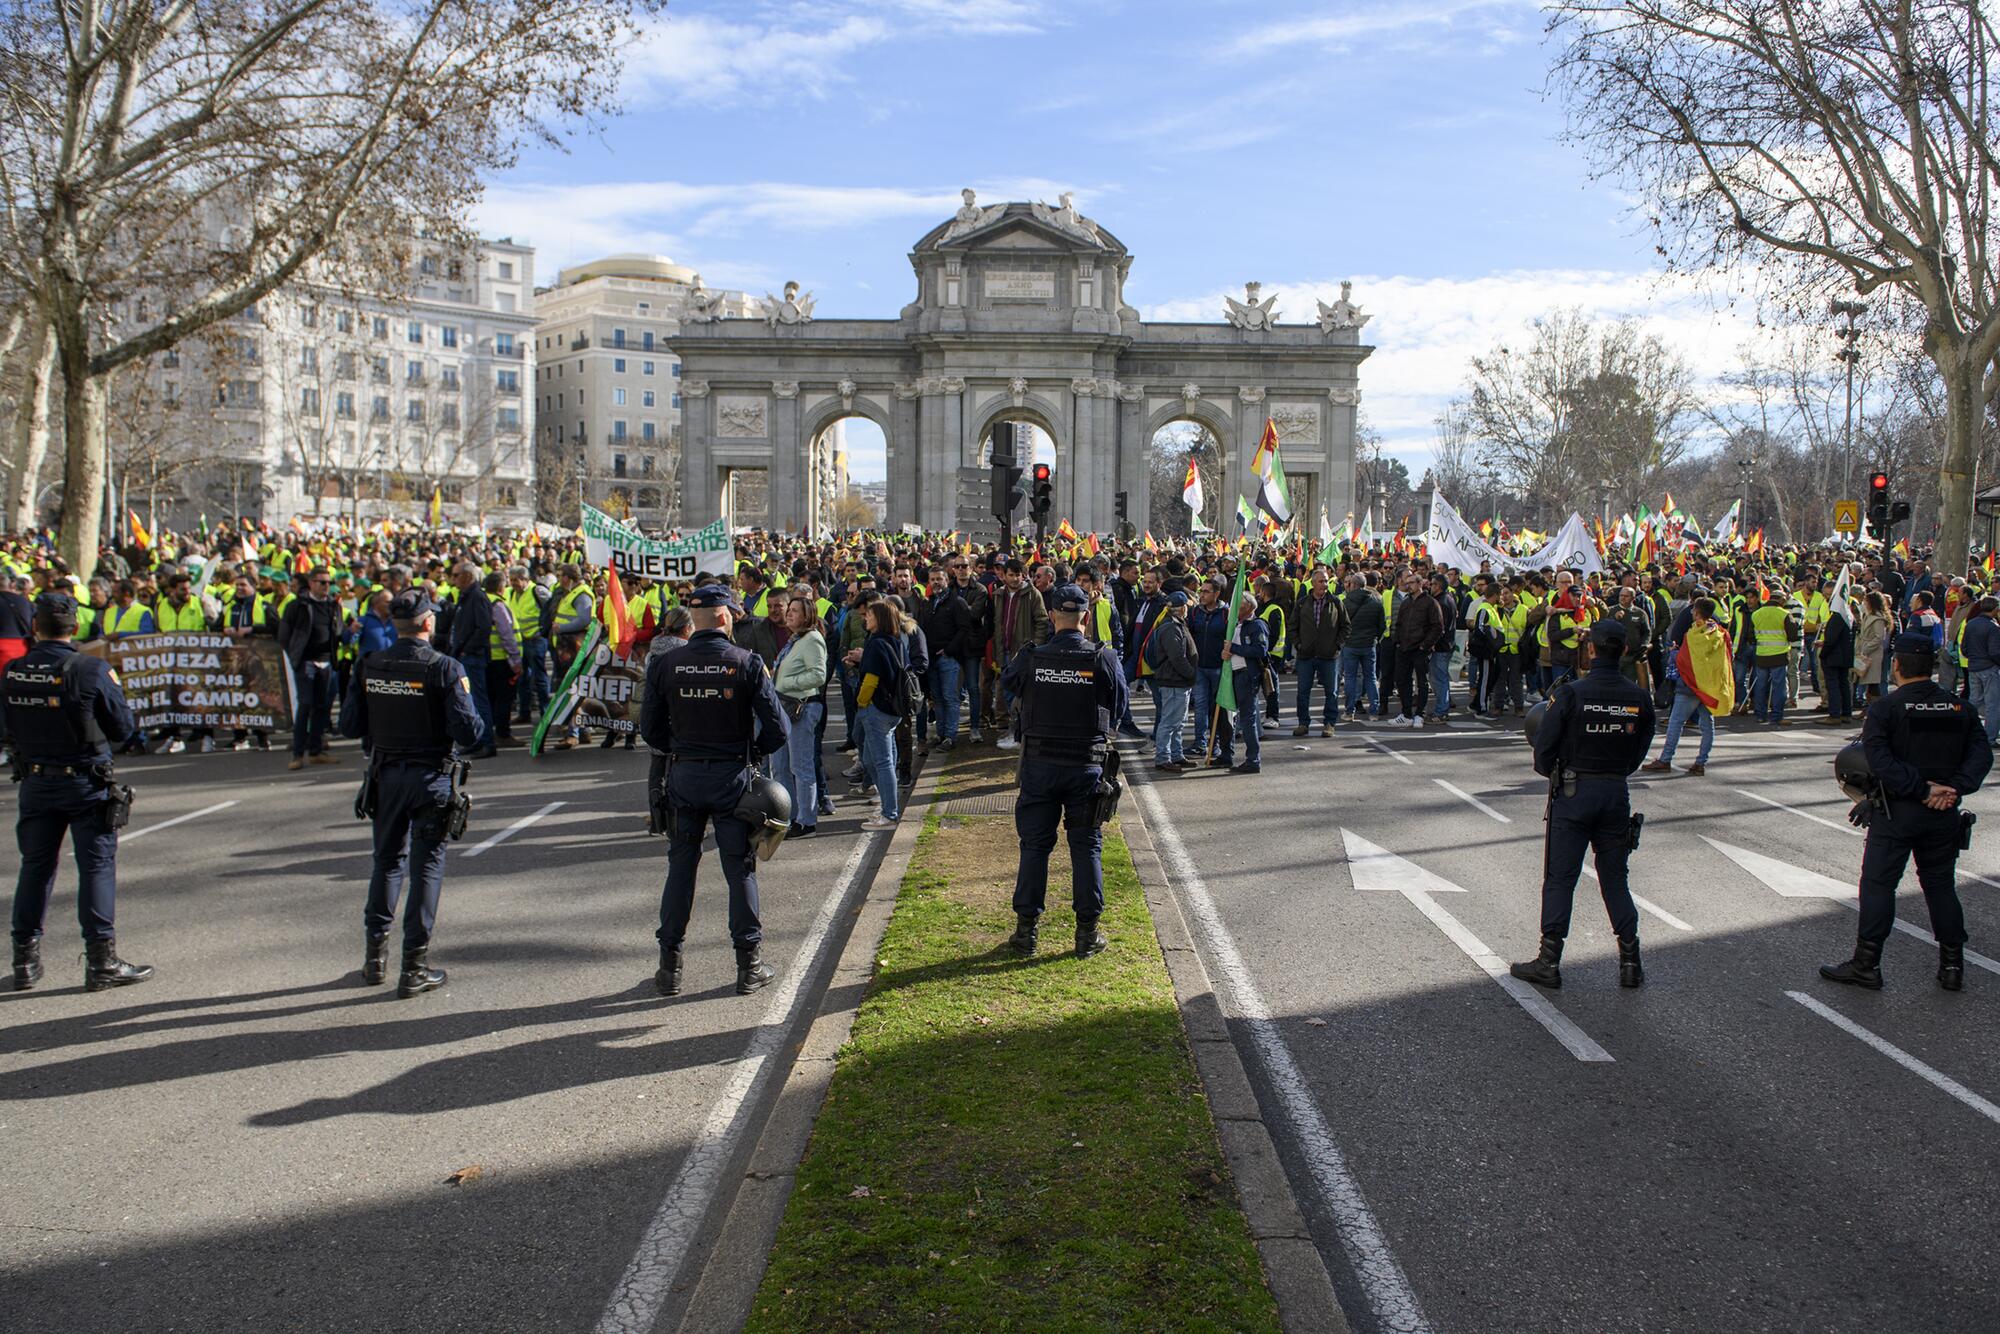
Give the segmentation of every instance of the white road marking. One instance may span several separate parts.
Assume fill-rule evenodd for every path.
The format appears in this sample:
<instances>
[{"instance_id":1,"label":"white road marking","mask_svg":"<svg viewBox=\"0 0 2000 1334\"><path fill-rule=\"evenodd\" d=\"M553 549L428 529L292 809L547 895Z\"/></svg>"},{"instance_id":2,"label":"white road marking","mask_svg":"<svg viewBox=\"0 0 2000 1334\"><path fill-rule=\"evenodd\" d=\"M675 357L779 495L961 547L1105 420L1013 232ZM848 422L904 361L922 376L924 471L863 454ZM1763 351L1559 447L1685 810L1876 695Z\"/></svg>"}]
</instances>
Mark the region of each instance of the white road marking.
<instances>
[{"instance_id":1,"label":"white road marking","mask_svg":"<svg viewBox=\"0 0 2000 1334\"><path fill-rule=\"evenodd\" d=\"M1993 888L2000 888L2000 882L1968 871L1961 870L1956 873L1963 879L1968 879Z\"/></svg>"},{"instance_id":2,"label":"white road marking","mask_svg":"<svg viewBox=\"0 0 2000 1334\"><path fill-rule=\"evenodd\" d=\"M858 840L841 874L809 928L792 965L779 973L759 1025L684 1159L617 1284L596 1327L597 1334L637 1334L652 1330L744 1131L743 1112L778 1065L771 1060L790 1027L793 1010L806 978L816 969L831 926L857 883L865 857L877 841L866 836Z\"/></svg>"},{"instance_id":3,"label":"white road marking","mask_svg":"<svg viewBox=\"0 0 2000 1334\"><path fill-rule=\"evenodd\" d=\"M1645 911L1650 913L1669 925L1681 931L1693 932L1694 928L1691 924L1648 899L1634 892L1631 896L1636 906ZM1584 873L1594 880L1599 879L1598 874L1593 866L1586 862L1581 868Z\"/></svg>"},{"instance_id":4,"label":"white road marking","mask_svg":"<svg viewBox=\"0 0 2000 1334\"><path fill-rule=\"evenodd\" d=\"M1142 782L1132 785L1163 862L1180 887L1183 900L1215 965L1226 999L1243 1023L1252 1049L1265 1071L1345 1253L1380 1328L1400 1334L1429 1334L1430 1328L1413 1290L1294 1059L1264 999L1152 783Z\"/></svg>"},{"instance_id":5,"label":"white road marking","mask_svg":"<svg viewBox=\"0 0 2000 1334\"><path fill-rule=\"evenodd\" d=\"M480 855L503 842L564 806L566 802L558 800L547 804L539 810L521 818L492 835L481 843L465 851L463 855L470 857Z\"/></svg>"},{"instance_id":6,"label":"white road marking","mask_svg":"<svg viewBox=\"0 0 2000 1334\"><path fill-rule=\"evenodd\" d=\"M1615 1059L1531 985L1511 976L1507 964L1431 896L1440 892L1465 892L1461 887L1343 828L1342 834L1355 888L1363 892L1396 892L1411 902L1511 997L1581 1062L1610 1062Z\"/></svg>"},{"instance_id":7,"label":"white road marking","mask_svg":"<svg viewBox=\"0 0 2000 1334\"><path fill-rule=\"evenodd\" d=\"M1781 896L1827 899L1840 903L1859 913L1858 889L1810 870L1702 835L1703 840ZM1893 921L1895 929L1933 946L1938 943L1932 933L1898 918ZM2000 961L1967 949L1965 956L1967 963L2000 975Z\"/></svg>"},{"instance_id":8,"label":"white road marking","mask_svg":"<svg viewBox=\"0 0 2000 1334\"><path fill-rule=\"evenodd\" d=\"M1441 778L1434 778L1433 781L1448 792L1500 823L1512 823L1510 818L1474 795Z\"/></svg>"},{"instance_id":9,"label":"white road marking","mask_svg":"<svg viewBox=\"0 0 2000 1334\"><path fill-rule=\"evenodd\" d=\"M121 832L118 839L121 844L132 841L151 833L171 827L236 806L240 803L233 799L215 804L129 833Z\"/></svg>"},{"instance_id":10,"label":"white road marking","mask_svg":"<svg viewBox=\"0 0 2000 1334\"><path fill-rule=\"evenodd\" d=\"M1970 1090L1955 1080L1807 994L1788 990L1786 995L1917 1075L1991 1121L2000 1124L2000 1107Z\"/></svg>"},{"instance_id":11,"label":"white road marking","mask_svg":"<svg viewBox=\"0 0 2000 1334\"><path fill-rule=\"evenodd\" d=\"M1365 736L1361 738L1374 748L1406 765L1413 765L1413 761L1371 736Z\"/></svg>"},{"instance_id":12,"label":"white road marking","mask_svg":"<svg viewBox=\"0 0 2000 1334\"><path fill-rule=\"evenodd\" d=\"M1843 833L1858 837L1865 836L1863 831L1844 822L1837 822L1796 808L1749 790L1739 788L1734 789L1738 794Z\"/></svg>"}]
</instances>

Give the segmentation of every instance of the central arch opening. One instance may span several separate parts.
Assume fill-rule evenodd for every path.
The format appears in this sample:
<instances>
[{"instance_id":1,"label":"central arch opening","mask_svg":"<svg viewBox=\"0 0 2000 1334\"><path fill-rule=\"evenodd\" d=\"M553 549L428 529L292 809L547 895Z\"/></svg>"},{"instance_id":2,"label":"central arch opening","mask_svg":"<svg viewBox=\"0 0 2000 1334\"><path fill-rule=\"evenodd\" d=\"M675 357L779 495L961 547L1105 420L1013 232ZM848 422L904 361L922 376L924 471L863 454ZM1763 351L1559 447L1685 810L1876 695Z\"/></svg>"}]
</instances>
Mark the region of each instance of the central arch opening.
<instances>
[{"instance_id":1,"label":"central arch opening","mask_svg":"<svg viewBox=\"0 0 2000 1334\"><path fill-rule=\"evenodd\" d=\"M1155 431L1148 448L1149 505L1146 527L1158 537L1190 537L1196 519L1206 529L1234 534L1234 496L1224 494L1225 459L1221 442L1206 425L1189 417L1167 422ZM1184 501L1187 467L1192 458L1201 482L1204 504L1198 516Z\"/></svg>"},{"instance_id":2,"label":"central arch opening","mask_svg":"<svg viewBox=\"0 0 2000 1334\"><path fill-rule=\"evenodd\" d=\"M835 418L819 431L809 446L804 488L804 511L809 536L818 539L858 529L884 526L887 502L886 437L879 423L861 413L854 413Z\"/></svg>"}]
</instances>

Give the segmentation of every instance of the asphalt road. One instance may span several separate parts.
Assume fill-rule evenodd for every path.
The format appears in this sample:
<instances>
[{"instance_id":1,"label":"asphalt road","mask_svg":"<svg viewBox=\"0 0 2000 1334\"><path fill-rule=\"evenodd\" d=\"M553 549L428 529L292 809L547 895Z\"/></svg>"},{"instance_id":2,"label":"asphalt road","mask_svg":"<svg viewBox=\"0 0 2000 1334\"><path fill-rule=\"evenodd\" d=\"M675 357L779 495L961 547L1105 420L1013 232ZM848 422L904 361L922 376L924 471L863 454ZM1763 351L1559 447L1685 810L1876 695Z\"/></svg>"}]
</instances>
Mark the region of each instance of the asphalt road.
<instances>
[{"instance_id":1,"label":"asphalt road","mask_svg":"<svg viewBox=\"0 0 2000 1334\"><path fill-rule=\"evenodd\" d=\"M1638 992L1617 988L1615 944L1593 881L1581 882L1560 993L1542 993L1491 974L1536 952L1544 789L1517 734L1471 725L1421 732L1342 727L1333 739L1294 741L1285 729L1266 738L1262 775L1159 777L1136 794L1189 913L1345 1309L1360 1331L1639 1330L1990 1331L2000 1326L2000 1041L2000 973L1974 966L1957 996L1936 989L1934 946L1899 930L1885 953L1886 990L1870 994L1820 981L1815 967L1850 952L1862 838L1848 828L1828 763L1844 736L1813 724L1723 736L1706 774L1635 782L1635 806L1650 817L1633 865L1648 980ZM1986 791L1971 798L1984 820L1961 879L1975 949L2000 955L2000 798ZM1910 929L1929 927L1912 872L1899 909Z\"/></svg>"},{"instance_id":2,"label":"asphalt road","mask_svg":"<svg viewBox=\"0 0 2000 1334\"><path fill-rule=\"evenodd\" d=\"M444 990L402 1002L385 986L359 984L369 837L350 809L361 771L357 747L340 745L342 764L287 773L281 753L140 758L122 766L140 796L118 858L120 952L160 970L153 983L91 995L82 993L72 874L66 866L48 922L43 987L0 997L0 1327L87 1330L527 1330L643 1329L682 1299L700 1251L703 1210L795 1037L802 948L822 963L834 957L887 835L861 835L856 801L761 870L766 957L781 969L780 986L738 998L719 867L705 862L689 942L684 995L664 1001L652 984L665 845L643 834L645 751L581 749L532 761L518 750L476 767L474 827L450 855L432 962L450 973ZM480 1179L454 1187L445 1178L476 1163ZM15 788L3 786L0 813L11 826Z\"/></svg>"}]
</instances>

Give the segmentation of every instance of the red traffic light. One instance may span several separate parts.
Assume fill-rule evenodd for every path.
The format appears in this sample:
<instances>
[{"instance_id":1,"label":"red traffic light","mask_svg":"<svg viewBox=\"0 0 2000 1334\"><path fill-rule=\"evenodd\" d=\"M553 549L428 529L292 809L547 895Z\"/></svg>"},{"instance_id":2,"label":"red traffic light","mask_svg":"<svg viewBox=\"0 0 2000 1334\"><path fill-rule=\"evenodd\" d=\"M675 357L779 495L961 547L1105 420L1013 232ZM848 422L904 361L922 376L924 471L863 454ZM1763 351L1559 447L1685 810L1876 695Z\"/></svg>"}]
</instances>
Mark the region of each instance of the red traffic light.
<instances>
[{"instance_id":1,"label":"red traffic light","mask_svg":"<svg viewBox=\"0 0 2000 1334\"><path fill-rule=\"evenodd\" d=\"M1051 476L1051 466L1045 463L1036 463L1033 468L1033 480L1037 483L1049 482Z\"/></svg>"},{"instance_id":2,"label":"red traffic light","mask_svg":"<svg viewBox=\"0 0 2000 1334\"><path fill-rule=\"evenodd\" d=\"M1886 494L1889 482L1888 474L1878 471L1870 474L1868 484L1871 495L1879 495Z\"/></svg>"}]
</instances>

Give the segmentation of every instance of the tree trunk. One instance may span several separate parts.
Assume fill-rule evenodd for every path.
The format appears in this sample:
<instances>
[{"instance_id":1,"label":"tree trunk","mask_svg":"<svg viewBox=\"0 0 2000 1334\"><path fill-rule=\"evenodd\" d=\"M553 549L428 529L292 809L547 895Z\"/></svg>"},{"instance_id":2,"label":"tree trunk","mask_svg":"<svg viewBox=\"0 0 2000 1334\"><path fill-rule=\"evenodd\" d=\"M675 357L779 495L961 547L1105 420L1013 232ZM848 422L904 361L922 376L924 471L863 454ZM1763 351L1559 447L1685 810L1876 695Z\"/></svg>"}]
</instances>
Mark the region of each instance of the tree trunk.
<instances>
[{"instance_id":1,"label":"tree trunk","mask_svg":"<svg viewBox=\"0 0 2000 1334\"><path fill-rule=\"evenodd\" d=\"M1964 365L1960 346L1937 347L1932 355L1943 382L1945 399L1944 454L1939 473L1939 532L1932 565L1943 574L1959 574L1967 571L1978 439L1983 414L1982 367ZM1912 546L1916 541L1913 523Z\"/></svg>"},{"instance_id":2,"label":"tree trunk","mask_svg":"<svg viewBox=\"0 0 2000 1334\"><path fill-rule=\"evenodd\" d=\"M105 476L104 400L102 385L88 375L87 348L64 349L63 416L66 439L64 500L61 522L61 551L79 577L87 579L97 568Z\"/></svg>"},{"instance_id":3,"label":"tree trunk","mask_svg":"<svg viewBox=\"0 0 2000 1334\"><path fill-rule=\"evenodd\" d=\"M39 336L22 378L14 416L16 469L15 492L9 499L7 528L18 533L35 526L38 520L39 477L47 451L56 350L54 332L45 325L38 325Z\"/></svg>"}]
</instances>

